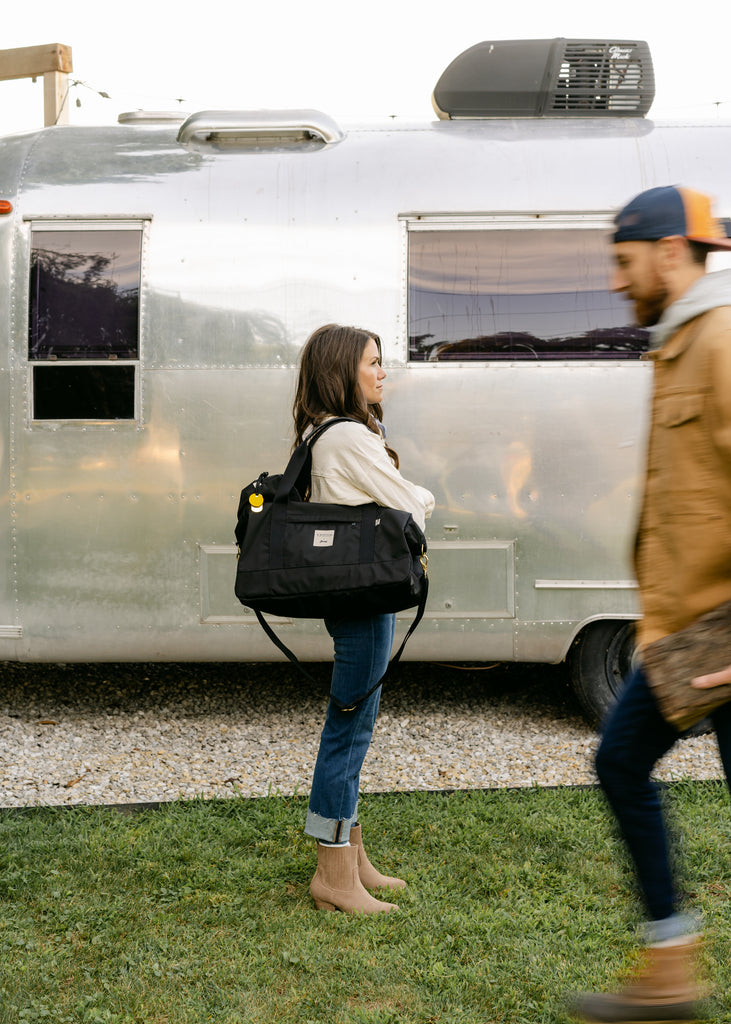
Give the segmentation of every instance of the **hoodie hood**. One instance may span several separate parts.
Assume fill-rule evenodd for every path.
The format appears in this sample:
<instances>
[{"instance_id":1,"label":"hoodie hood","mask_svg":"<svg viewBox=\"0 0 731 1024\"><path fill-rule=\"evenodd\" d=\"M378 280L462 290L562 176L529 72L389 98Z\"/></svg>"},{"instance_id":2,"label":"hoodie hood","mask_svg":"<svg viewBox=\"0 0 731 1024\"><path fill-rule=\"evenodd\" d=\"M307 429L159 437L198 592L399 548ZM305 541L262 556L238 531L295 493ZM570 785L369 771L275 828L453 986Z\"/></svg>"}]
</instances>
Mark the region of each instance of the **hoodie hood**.
<instances>
[{"instance_id":1,"label":"hoodie hood","mask_svg":"<svg viewBox=\"0 0 731 1024\"><path fill-rule=\"evenodd\" d=\"M731 270L723 270L704 275L691 285L683 295L665 310L657 324L651 328L650 349L658 349L681 327L690 320L720 306L731 306Z\"/></svg>"}]
</instances>

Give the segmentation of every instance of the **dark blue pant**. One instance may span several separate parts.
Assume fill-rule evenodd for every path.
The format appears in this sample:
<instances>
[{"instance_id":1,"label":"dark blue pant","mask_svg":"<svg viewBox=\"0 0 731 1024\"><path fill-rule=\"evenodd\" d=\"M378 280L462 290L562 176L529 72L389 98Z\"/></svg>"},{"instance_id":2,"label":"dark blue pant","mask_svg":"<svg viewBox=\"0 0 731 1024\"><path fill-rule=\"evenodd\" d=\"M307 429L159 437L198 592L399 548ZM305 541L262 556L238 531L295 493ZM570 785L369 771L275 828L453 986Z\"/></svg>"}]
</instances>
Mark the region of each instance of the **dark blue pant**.
<instances>
[{"instance_id":1,"label":"dark blue pant","mask_svg":"<svg viewBox=\"0 0 731 1024\"><path fill-rule=\"evenodd\" d=\"M329 842L346 841L351 827L357 820L360 772L369 747L379 707L381 692L379 687L353 711L341 711L333 701L329 703L313 777L305 829L307 834ZM395 629L395 614L385 614L357 620L325 620L326 627L334 641L334 660L331 691L342 703L347 704L361 697L377 683L387 670Z\"/></svg>"},{"instance_id":2,"label":"dark blue pant","mask_svg":"<svg viewBox=\"0 0 731 1024\"><path fill-rule=\"evenodd\" d=\"M608 718L596 757L596 770L603 789L617 819L635 865L640 886L650 916L655 920L666 918L676 911L677 896L670 867L667 834L657 786L650 777L654 765L673 745L680 735L677 730L663 719L641 668L631 674L617 705ZM727 782L731 783L731 704L726 704L711 715Z\"/></svg>"}]
</instances>

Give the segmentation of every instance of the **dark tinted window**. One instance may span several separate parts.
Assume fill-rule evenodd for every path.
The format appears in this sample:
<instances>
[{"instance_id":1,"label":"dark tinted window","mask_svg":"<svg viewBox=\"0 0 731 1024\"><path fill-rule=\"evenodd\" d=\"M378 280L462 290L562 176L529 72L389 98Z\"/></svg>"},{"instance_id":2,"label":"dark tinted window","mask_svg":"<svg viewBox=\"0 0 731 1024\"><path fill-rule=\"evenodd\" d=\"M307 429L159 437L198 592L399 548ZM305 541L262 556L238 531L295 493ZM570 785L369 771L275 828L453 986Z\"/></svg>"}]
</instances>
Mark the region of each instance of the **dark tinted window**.
<instances>
[{"instance_id":1,"label":"dark tinted window","mask_svg":"<svg viewBox=\"0 0 731 1024\"><path fill-rule=\"evenodd\" d=\"M34 366L34 419L79 419L110 420L131 418L134 414L135 364L95 365L48 365Z\"/></svg>"},{"instance_id":2,"label":"dark tinted window","mask_svg":"<svg viewBox=\"0 0 731 1024\"><path fill-rule=\"evenodd\" d=\"M40 228L32 231L28 355L33 364L33 419L106 419L135 418L134 384L136 367L113 365L119 361L139 359L139 311L142 228L72 228L56 230ZM98 363L94 366L77 366L72 373L67 363L80 360Z\"/></svg>"},{"instance_id":3,"label":"dark tinted window","mask_svg":"<svg viewBox=\"0 0 731 1024\"><path fill-rule=\"evenodd\" d=\"M447 230L410 231L409 236L409 283L408 290L410 359L415 360L464 360L580 358L635 358L647 348L648 333L632 325L632 305L609 290L610 256L606 230L559 228L541 229Z\"/></svg>"}]
</instances>

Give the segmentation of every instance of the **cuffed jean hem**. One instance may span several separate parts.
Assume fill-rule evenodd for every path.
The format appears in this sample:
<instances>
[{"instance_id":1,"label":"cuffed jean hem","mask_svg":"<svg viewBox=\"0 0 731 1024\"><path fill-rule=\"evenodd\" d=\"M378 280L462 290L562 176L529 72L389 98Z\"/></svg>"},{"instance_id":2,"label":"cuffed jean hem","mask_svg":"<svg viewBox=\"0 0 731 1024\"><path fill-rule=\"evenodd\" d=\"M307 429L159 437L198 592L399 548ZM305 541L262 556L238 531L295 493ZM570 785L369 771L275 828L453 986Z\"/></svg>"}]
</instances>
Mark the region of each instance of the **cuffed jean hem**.
<instances>
[{"instance_id":1,"label":"cuffed jean hem","mask_svg":"<svg viewBox=\"0 0 731 1024\"><path fill-rule=\"evenodd\" d=\"M702 929L700 917L692 913L675 913L661 920L652 921L644 924L642 930L647 945L653 945L685 939L699 934Z\"/></svg>"},{"instance_id":2,"label":"cuffed jean hem","mask_svg":"<svg viewBox=\"0 0 731 1024\"><path fill-rule=\"evenodd\" d=\"M357 805L353 816L345 820L337 820L323 817L308 808L304 832L317 839L329 842L344 842L348 840L351 828L357 821Z\"/></svg>"}]
</instances>

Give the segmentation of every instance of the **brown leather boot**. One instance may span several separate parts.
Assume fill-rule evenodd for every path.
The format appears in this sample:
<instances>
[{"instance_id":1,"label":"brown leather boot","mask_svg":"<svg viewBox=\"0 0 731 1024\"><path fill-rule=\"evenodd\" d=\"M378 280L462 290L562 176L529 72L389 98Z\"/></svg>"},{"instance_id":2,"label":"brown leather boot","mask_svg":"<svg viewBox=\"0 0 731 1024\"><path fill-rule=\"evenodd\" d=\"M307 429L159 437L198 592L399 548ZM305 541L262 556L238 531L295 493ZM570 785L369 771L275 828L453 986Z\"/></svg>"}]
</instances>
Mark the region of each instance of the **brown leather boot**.
<instances>
[{"instance_id":1,"label":"brown leather boot","mask_svg":"<svg viewBox=\"0 0 731 1024\"><path fill-rule=\"evenodd\" d=\"M696 977L696 959L700 944L699 936L693 936L649 947L646 951L646 962L640 974L617 994L589 993L575 996L571 1002L573 1013L585 1020L602 1024L625 1022L645 1022L694 1021L701 1013L699 1002L702 996Z\"/></svg>"},{"instance_id":2,"label":"brown leather boot","mask_svg":"<svg viewBox=\"0 0 731 1024\"><path fill-rule=\"evenodd\" d=\"M363 913L367 914L392 911L398 909L397 905L376 900L365 889L359 878L358 869L358 848L354 846L326 846L318 843L318 866L310 886L310 890L317 908L330 911L339 910L349 913Z\"/></svg>"},{"instance_id":3,"label":"brown leather boot","mask_svg":"<svg viewBox=\"0 0 731 1024\"><path fill-rule=\"evenodd\" d=\"M356 847L358 851L358 867L360 880L364 887L370 889L392 889L405 888L407 883L401 879L383 875L374 868L370 862L362 843L361 824L355 824L350 828L349 840L352 846Z\"/></svg>"}]
</instances>

